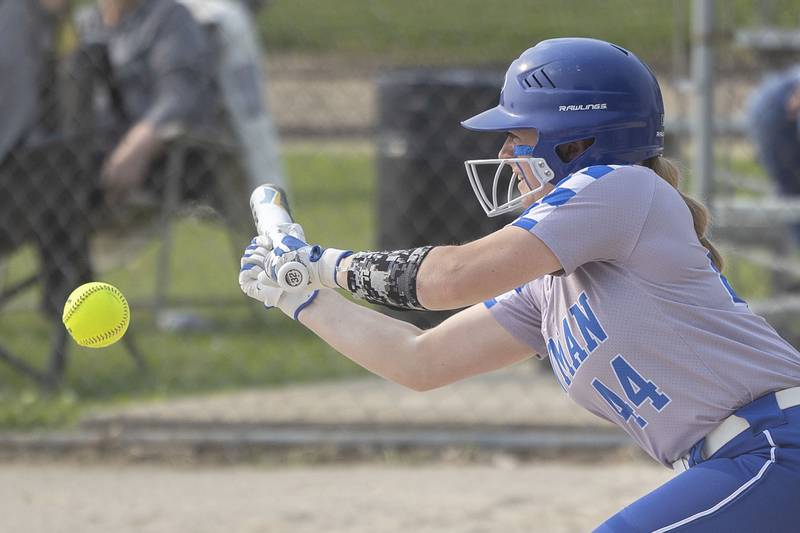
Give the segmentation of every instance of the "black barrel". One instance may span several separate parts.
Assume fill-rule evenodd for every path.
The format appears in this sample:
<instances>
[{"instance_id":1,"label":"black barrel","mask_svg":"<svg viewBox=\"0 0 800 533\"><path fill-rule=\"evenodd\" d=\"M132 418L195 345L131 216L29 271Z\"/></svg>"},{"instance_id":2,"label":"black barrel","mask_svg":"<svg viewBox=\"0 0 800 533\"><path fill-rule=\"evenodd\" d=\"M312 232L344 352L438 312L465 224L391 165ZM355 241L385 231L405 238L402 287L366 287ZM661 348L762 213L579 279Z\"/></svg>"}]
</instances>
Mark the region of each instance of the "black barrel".
<instances>
[{"instance_id":1,"label":"black barrel","mask_svg":"<svg viewBox=\"0 0 800 533\"><path fill-rule=\"evenodd\" d=\"M510 221L513 217L488 218L480 206L467 179L464 167L464 160L495 158L504 139L504 133L481 133L467 130L460 125L461 121L497 104L503 77L503 72L454 69L405 69L383 72L378 79L378 193L377 212L379 248L385 250L409 248L429 244L457 244L470 241L497 230ZM424 327L436 324L451 313L398 312L400 317Z\"/></svg>"}]
</instances>

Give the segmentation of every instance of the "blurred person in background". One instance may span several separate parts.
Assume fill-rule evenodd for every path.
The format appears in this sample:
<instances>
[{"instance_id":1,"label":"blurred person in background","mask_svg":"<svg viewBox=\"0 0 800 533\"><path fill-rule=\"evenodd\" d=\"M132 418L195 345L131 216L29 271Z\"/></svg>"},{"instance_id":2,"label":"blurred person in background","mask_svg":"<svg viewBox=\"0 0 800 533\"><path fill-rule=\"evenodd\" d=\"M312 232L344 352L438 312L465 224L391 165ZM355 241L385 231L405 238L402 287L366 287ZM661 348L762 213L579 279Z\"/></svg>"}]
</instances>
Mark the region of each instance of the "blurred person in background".
<instances>
[{"instance_id":1,"label":"blurred person in background","mask_svg":"<svg viewBox=\"0 0 800 533\"><path fill-rule=\"evenodd\" d=\"M215 79L225 105L232 132L238 142L249 179L251 188L264 183L273 183L288 191L287 182L279 152L279 140L266 99L267 74L263 64L264 60L253 18L264 6L262 1L252 0L243 3L235 0L178 0L187 6L197 20L207 28L212 40L218 63Z\"/></svg>"},{"instance_id":2,"label":"blurred person in background","mask_svg":"<svg viewBox=\"0 0 800 533\"><path fill-rule=\"evenodd\" d=\"M215 61L207 34L185 6L175 0L99 0L97 4L84 9L76 17L83 59L74 65L71 77L78 86L87 86L87 79L99 80L102 87L94 85L92 99L83 103L92 109L73 109L72 116L78 120L90 118L91 123L77 128L91 130L98 142L112 144L99 150L103 155L100 177L100 186L109 205L113 205L137 191L146 190L163 191L166 162L165 150L171 138L180 133L203 133L211 136L219 134L221 105L213 83ZM204 149L188 149L183 174L184 196L196 197L207 191L213 165L207 158Z\"/></svg>"},{"instance_id":3,"label":"blurred person in background","mask_svg":"<svg viewBox=\"0 0 800 533\"><path fill-rule=\"evenodd\" d=\"M50 110L44 99L50 99L48 78L53 78L52 59L55 47L54 34L57 27L56 17L66 6L66 0L38 0L34 1L8 0L0 4L0 64L2 98L0 103L3 119L0 123L0 159L5 160L7 155L18 145L41 132Z\"/></svg>"},{"instance_id":4,"label":"blurred person in background","mask_svg":"<svg viewBox=\"0 0 800 533\"><path fill-rule=\"evenodd\" d=\"M796 197L800 195L800 67L795 67L768 77L754 92L749 99L747 107L748 131L755 146L761 164L781 194ZM793 243L796 247L800 242L800 222L793 225Z\"/></svg>"},{"instance_id":5,"label":"blurred person in background","mask_svg":"<svg viewBox=\"0 0 800 533\"><path fill-rule=\"evenodd\" d=\"M0 122L0 256L32 240L38 248L44 309L51 316L59 316L67 295L76 285L91 278L88 250L88 223L86 215L89 192L70 142L64 137L61 122L59 65L74 49L75 36L69 17L69 0L6 0L0 3L0 114L3 118Z\"/></svg>"}]
</instances>

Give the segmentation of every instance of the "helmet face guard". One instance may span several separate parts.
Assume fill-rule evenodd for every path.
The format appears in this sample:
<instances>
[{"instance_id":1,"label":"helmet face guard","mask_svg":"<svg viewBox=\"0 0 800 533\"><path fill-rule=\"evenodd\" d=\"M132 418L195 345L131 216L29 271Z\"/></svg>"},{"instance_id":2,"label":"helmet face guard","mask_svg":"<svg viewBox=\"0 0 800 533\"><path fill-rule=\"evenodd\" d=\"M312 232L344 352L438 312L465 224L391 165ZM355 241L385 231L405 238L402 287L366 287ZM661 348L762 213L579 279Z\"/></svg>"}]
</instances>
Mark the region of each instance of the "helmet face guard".
<instances>
[{"instance_id":1,"label":"helmet face guard","mask_svg":"<svg viewBox=\"0 0 800 533\"><path fill-rule=\"evenodd\" d=\"M462 122L463 127L478 131L507 131L523 129L537 129L539 136L538 141L525 155L537 162L532 169L541 168L537 160L542 160L552 174L546 181L554 184L577 170L596 164L636 164L663 152L663 105L658 82L648 67L630 52L605 41L581 38L544 40L523 53L508 69L500 96L499 105ZM564 161L557 152L558 146L590 138L593 144L572 160ZM491 195L477 196L486 211L486 200L492 200L498 195L495 190ZM470 176L470 181L475 189L474 178ZM501 208L496 205L491 210Z\"/></svg>"},{"instance_id":2,"label":"helmet face guard","mask_svg":"<svg viewBox=\"0 0 800 533\"><path fill-rule=\"evenodd\" d=\"M481 207L490 218L518 209L526 204L526 199L543 190L545 184L552 179L553 173L544 159L528 157L514 157L516 158L471 160L464 162L469 181ZM521 192L516 186L520 181L524 181L529 191ZM495 172L482 172L482 166L490 166Z\"/></svg>"}]
</instances>

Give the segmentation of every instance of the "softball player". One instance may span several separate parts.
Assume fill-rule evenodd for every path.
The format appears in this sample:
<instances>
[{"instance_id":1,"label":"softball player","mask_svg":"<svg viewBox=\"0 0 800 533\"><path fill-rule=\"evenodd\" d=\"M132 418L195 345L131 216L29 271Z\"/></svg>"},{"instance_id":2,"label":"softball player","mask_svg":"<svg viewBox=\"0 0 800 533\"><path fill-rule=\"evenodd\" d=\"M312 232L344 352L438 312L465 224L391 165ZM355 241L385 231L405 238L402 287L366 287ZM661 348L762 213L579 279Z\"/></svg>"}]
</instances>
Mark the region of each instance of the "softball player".
<instances>
[{"instance_id":1,"label":"softball player","mask_svg":"<svg viewBox=\"0 0 800 533\"><path fill-rule=\"evenodd\" d=\"M247 294L294 317L347 357L377 374L417 390L427 390L536 356L548 357L565 392L581 406L621 427L655 460L682 473L598 526L597 532L797 532L800 524L800 355L738 297L721 272L722 259L704 235L708 219L704 207L677 191L678 170L663 158L663 107L659 85L650 70L632 52L603 41L573 38L543 41L525 52L508 68L498 106L462 122L469 130L509 132L496 160L466 161L469 180L489 216L522 207L524 211L511 225L466 245L355 253L309 245L292 235L275 242L258 237L244 253L240 283ZM427 332L350 302L330 288L342 288L370 302L413 309L467 308ZM276 285L275 272L288 261L303 261L311 274L307 290L283 293ZM486 164L498 167L487 188L479 177ZM502 169L512 169L515 188L501 181Z\"/></svg>"}]
</instances>

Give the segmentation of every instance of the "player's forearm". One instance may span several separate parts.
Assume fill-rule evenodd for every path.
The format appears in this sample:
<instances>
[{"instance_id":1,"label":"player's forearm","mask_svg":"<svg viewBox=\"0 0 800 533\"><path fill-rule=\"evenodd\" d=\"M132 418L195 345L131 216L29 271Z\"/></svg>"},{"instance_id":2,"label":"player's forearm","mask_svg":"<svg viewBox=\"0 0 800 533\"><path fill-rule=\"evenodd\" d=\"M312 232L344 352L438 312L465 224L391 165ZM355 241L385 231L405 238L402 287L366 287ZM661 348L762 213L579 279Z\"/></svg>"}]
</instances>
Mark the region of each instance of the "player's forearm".
<instances>
[{"instance_id":1,"label":"player's forearm","mask_svg":"<svg viewBox=\"0 0 800 533\"><path fill-rule=\"evenodd\" d=\"M367 252L342 259L336 275L336 281L339 286L349 290L358 296L365 297L374 303L387 304L414 309L441 310L457 309L477 303L496 294L491 281L483 284L471 282L476 275L472 272L480 270L480 265L470 264L463 246L440 246L431 248L428 253L423 247L406 254L409 258L413 258L419 250L426 254L416 269L409 267L411 260L405 259L397 266L389 266L389 254L399 254L405 251L389 252ZM372 255L383 254L377 261L386 271L379 271L379 276L385 280L378 285L384 287L391 287L392 299L386 302L371 299L365 295L375 296L373 291L354 287L353 279L373 279L372 273L363 273L352 263L361 255ZM398 297L413 294L417 297L404 301L398 301Z\"/></svg>"},{"instance_id":2,"label":"player's forearm","mask_svg":"<svg viewBox=\"0 0 800 533\"><path fill-rule=\"evenodd\" d=\"M462 246L441 246L433 249L421 266L417 280L417 292L419 300L426 309L439 310L466 307L483 301L504 291L500 288L496 288L494 282L483 283L477 282L480 278L481 263L472 260L466 244ZM482 279L491 279L486 276Z\"/></svg>"},{"instance_id":3,"label":"player's forearm","mask_svg":"<svg viewBox=\"0 0 800 533\"><path fill-rule=\"evenodd\" d=\"M423 331L413 325L392 318L347 300L332 290L321 290L314 303L300 313L299 320L333 348L356 363L377 375L415 390L427 390L444 384L448 376L433 375L431 364L433 357L425 352L424 346L419 342Z\"/></svg>"},{"instance_id":4,"label":"player's forearm","mask_svg":"<svg viewBox=\"0 0 800 533\"><path fill-rule=\"evenodd\" d=\"M543 242L524 229L508 226L487 236L463 245L436 247L430 252L421 266L417 282L417 293L420 301L427 309L451 309L476 304L520 286L532 280L560 269L559 261Z\"/></svg>"},{"instance_id":5,"label":"player's forearm","mask_svg":"<svg viewBox=\"0 0 800 533\"><path fill-rule=\"evenodd\" d=\"M459 246L440 246L409 251L383 252L367 252L342 259L336 273L336 283L361 297L368 297L383 292L389 293L391 304L418 309L441 310L467 307L508 291L542 275L561 269L557 258L541 241L525 230L507 227L481 239ZM368 290L352 286L352 280L373 280L373 286ZM376 256L371 265L364 267L363 256ZM416 270L412 265L415 257L419 259ZM374 297L375 303L385 303ZM361 255L362 265L356 264ZM381 283L375 284L373 279L378 279ZM403 299L411 301L409 306Z\"/></svg>"}]
</instances>

